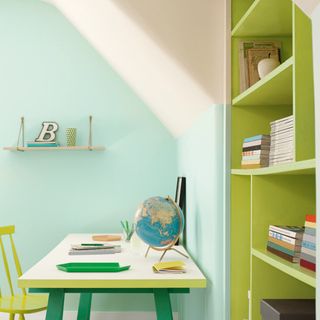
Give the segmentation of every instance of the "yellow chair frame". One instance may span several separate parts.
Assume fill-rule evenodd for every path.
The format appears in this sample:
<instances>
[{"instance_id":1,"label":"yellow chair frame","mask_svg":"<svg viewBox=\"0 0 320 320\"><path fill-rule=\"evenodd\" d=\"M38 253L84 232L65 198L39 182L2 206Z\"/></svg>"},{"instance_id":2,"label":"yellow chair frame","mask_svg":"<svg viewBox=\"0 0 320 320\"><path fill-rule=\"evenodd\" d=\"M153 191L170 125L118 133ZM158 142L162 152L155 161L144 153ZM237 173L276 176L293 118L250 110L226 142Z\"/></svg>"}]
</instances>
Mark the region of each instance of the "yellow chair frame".
<instances>
[{"instance_id":1,"label":"yellow chair frame","mask_svg":"<svg viewBox=\"0 0 320 320\"><path fill-rule=\"evenodd\" d=\"M0 227L0 247L3 259L4 267L10 290L10 296L2 296L0 289L0 312L9 314L9 320L14 320L15 315L19 315L19 320L25 320L24 314L36 313L47 309L48 297L44 295L31 295L27 294L25 289L21 289L22 293L21 295L16 295L14 293L9 265L2 237L9 236L16 272L18 277L22 276L22 271L13 239L13 235L15 231L15 225Z\"/></svg>"}]
</instances>

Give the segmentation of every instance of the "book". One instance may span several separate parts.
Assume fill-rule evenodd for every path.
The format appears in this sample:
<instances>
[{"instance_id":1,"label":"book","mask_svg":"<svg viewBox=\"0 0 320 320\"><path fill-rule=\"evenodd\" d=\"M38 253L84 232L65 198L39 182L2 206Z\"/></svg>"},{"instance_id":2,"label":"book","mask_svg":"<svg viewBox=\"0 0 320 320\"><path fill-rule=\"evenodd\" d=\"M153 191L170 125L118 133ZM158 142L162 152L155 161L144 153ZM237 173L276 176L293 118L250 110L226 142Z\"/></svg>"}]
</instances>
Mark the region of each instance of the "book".
<instances>
[{"instance_id":1,"label":"book","mask_svg":"<svg viewBox=\"0 0 320 320\"><path fill-rule=\"evenodd\" d=\"M28 142L27 145L27 147L58 147L61 145L57 143L46 143L48 142L44 143L30 142Z\"/></svg>"},{"instance_id":2,"label":"book","mask_svg":"<svg viewBox=\"0 0 320 320\"><path fill-rule=\"evenodd\" d=\"M121 248L121 245L115 245L109 244L105 243L107 244L85 244L75 245L71 245L71 249L74 250L101 250L106 249Z\"/></svg>"},{"instance_id":3,"label":"book","mask_svg":"<svg viewBox=\"0 0 320 320\"><path fill-rule=\"evenodd\" d=\"M288 261L293 263L297 263L299 262L299 258L297 257L296 257L286 254L271 247L267 246L267 251L268 251Z\"/></svg>"},{"instance_id":4,"label":"book","mask_svg":"<svg viewBox=\"0 0 320 320\"><path fill-rule=\"evenodd\" d=\"M260 80L260 77L258 71L258 65L260 61L267 58L271 58L280 62L279 51L277 48L250 48L252 49L248 49L248 75L249 87L253 85Z\"/></svg>"},{"instance_id":5,"label":"book","mask_svg":"<svg viewBox=\"0 0 320 320\"><path fill-rule=\"evenodd\" d=\"M295 226L286 226L270 225L269 228L269 230L285 235L289 237L299 239L301 240L303 236L304 228L305 227Z\"/></svg>"},{"instance_id":6,"label":"book","mask_svg":"<svg viewBox=\"0 0 320 320\"><path fill-rule=\"evenodd\" d=\"M306 228L307 227L312 228L316 228L316 223L307 221L305 223Z\"/></svg>"},{"instance_id":7,"label":"book","mask_svg":"<svg viewBox=\"0 0 320 320\"><path fill-rule=\"evenodd\" d=\"M244 142L250 142L258 140L270 140L270 135L266 135L262 134L263 135L257 135L252 137L246 138L245 137Z\"/></svg>"},{"instance_id":8,"label":"book","mask_svg":"<svg viewBox=\"0 0 320 320\"><path fill-rule=\"evenodd\" d=\"M253 151L248 151L242 152L242 156L256 156L254 155L261 156L266 156L266 158L269 154L269 150L251 150Z\"/></svg>"},{"instance_id":9,"label":"book","mask_svg":"<svg viewBox=\"0 0 320 320\"><path fill-rule=\"evenodd\" d=\"M69 255L92 255L107 254L111 254L120 253L121 251L121 247L114 247L116 248L102 249L98 249L100 250L95 249L89 250L75 250L71 249L69 252Z\"/></svg>"},{"instance_id":10,"label":"book","mask_svg":"<svg viewBox=\"0 0 320 320\"><path fill-rule=\"evenodd\" d=\"M301 244L299 245L294 245L290 244L287 242L279 240L275 238L269 236L268 239L268 241L272 242L289 250L299 252L301 251Z\"/></svg>"},{"instance_id":11,"label":"book","mask_svg":"<svg viewBox=\"0 0 320 320\"><path fill-rule=\"evenodd\" d=\"M306 215L306 221L311 222L317 223L316 222L316 215L310 214L308 215Z\"/></svg>"},{"instance_id":12,"label":"book","mask_svg":"<svg viewBox=\"0 0 320 320\"><path fill-rule=\"evenodd\" d=\"M303 239L304 240L315 244L316 243L316 239L315 235L311 235L306 233L307 232L304 232ZM305 229L306 231L306 228Z\"/></svg>"},{"instance_id":13,"label":"book","mask_svg":"<svg viewBox=\"0 0 320 320\"><path fill-rule=\"evenodd\" d=\"M163 262L155 263L153 266L153 271L156 273L171 273L173 274L184 273L186 272L185 267L185 263L182 261L171 261L169 262Z\"/></svg>"},{"instance_id":14,"label":"book","mask_svg":"<svg viewBox=\"0 0 320 320\"><path fill-rule=\"evenodd\" d=\"M304 240L304 239L303 237L302 245L303 247L310 250L314 250L315 252L316 248L316 244L314 241L314 243Z\"/></svg>"},{"instance_id":15,"label":"book","mask_svg":"<svg viewBox=\"0 0 320 320\"><path fill-rule=\"evenodd\" d=\"M268 240L267 246L272 248L278 251L280 251L288 255L295 257L299 257L300 255L300 251L298 251L290 250L273 242L269 241Z\"/></svg>"},{"instance_id":16,"label":"book","mask_svg":"<svg viewBox=\"0 0 320 320\"><path fill-rule=\"evenodd\" d=\"M312 256L316 256L316 251L312 249L307 248L302 246L301 248L301 252L305 253Z\"/></svg>"},{"instance_id":17,"label":"book","mask_svg":"<svg viewBox=\"0 0 320 320\"><path fill-rule=\"evenodd\" d=\"M311 235L312 236L316 236L316 229L314 228L305 227L305 234Z\"/></svg>"},{"instance_id":18,"label":"book","mask_svg":"<svg viewBox=\"0 0 320 320\"><path fill-rule=\"evenodd\" d=\"M260 164L264 165L263 164L267 165L269 161L269 159L257 159L253 160L243 160L242 159L241 164L245 165L256 164Z\"/></svg>"},{"instance_id":19,"label":"book","mask_svg":"<svg viewBox=\"0 0 320 320\"><path fill-rule=\"evenodd\" d=\"M293 245L301 245L302 241L294 238L289 237L279 233L275 232L271 230L269 230L269 237L273 237L274 238L290 244Z\"/></svg>"},{"instance_id":20,"label":"book","mask_svg":"<svg viewBox=\"0 0 320 320\"><path fill-rule=\"evenodd\" d=\"M308 255L307 253L301 252L300 258L306 261L316 264L316 256Z\"/></svg>"},{"instance_id":21,"label":"book","mask_svg":"<svg viewBox=\"0 0 320 320\"><path fill-rule=\"evenodd\" d=\"M255 141L245 142L243 144L243 148L259 145L264 145L268 146L270 145L270 141L266 140L253 140Z\"/></svg>"},{"instance_id":22,"label":"book","mask_svg":"<svg viewBox=\"0 0 320 320\"><path fill-rule=\"evenodd\" d=\"M269 150L270 148L270 146L264 145L255 145L257 146L253 146L242 148L243 153L244 152L247 151L262 150Z\"/></svg>"},{"instance_id":23,"label":"book","mask_svg":"<svg viewBox=\"0 0 320 320\"><path fill-rule=\"evenodd\" d=\"M249 164L245 165L241 165L241 168L244 169L256 169L265 167L264 165L258 164Z\"/></svg>"},{"instance_id":24,"label":"book","mask_svg":"<svg viewBox=\"0 0 320 320\"><path fill-rule=\"evenodd\" d=\"M243 41L239 41L238 53L239 65L239 71L240 93L244 92L245 90L249 88L248 69L248 50L254 48L261 48L265 49L276 48L280 49L281 47L281 42L279 41L262 41L247 40Z\"/></svg>"},{"instance_id":25,"label":"book","mask_svg":"<svg viewBox=\"0 0 320 320\"><path fill-rule=\"evenodd\" d=\"M242 160L245 161L256 160L260 160L269 161L269 159L268 155L253 155L251 156L242 156Z\"/></svg>"},{"instance_id":26,"label":"book","mask_svg":"<svg viewBox=\"0 0 320 320\"><path fill-rule=\"evenodd\" d=\"M301 259L300 262L300 266L301 266L308 269L312 271L316 271L316 264L305 260L303 259Z\"/></svg>"}]
</instances>

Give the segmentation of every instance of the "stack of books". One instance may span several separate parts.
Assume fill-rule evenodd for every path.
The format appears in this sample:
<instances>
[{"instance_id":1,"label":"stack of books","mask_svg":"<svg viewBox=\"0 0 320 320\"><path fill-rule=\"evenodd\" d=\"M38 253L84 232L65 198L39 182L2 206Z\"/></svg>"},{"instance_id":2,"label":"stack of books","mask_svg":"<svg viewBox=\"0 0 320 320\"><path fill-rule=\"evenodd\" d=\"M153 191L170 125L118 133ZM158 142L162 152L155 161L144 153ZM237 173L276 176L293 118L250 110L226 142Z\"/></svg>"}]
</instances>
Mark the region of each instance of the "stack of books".
<instances>
[{"instance_id":1,"label":"stack of books","mask_svg":"<svg viewBox=\"0 0 320 320\"><path fill-rule=\"evenodd\" d=\"M316 215L307 215L306 218L305 225L305 229L303 237L301 252L301 256L300 263L301 266L313 271L316 271Z\"/></svg>"},{"instance_id":2,"label":"stack of books","mask_svg":"<svg viewBox=\"0 0 320 320\"><path fill-rule=\"evenodd\" d=\"M298 263L300 258L301 248L302 239L304 231L304 227L290 226L283 226L269 225L269 234L267 248L268 251L290 262Z\"/></svg>"},{"instance_id":3,"label":"stack of books","mask_svg":"<svg viewBox=\"0 0 320 320\"><path fill-rule=\"evenodd\" d=\"M294 120L293 115L285 118L274 121L270 123L271 129L271 140L269 162L269 166L291 162L294 160Z\"/></svg>"},{"instance_id":4,"label":"stack of books","mask_svg":"<svg viewBox=\"0 0 320 320\"><path fill-rule=\"evenodd\" d=\"M75 245L71 245L71 248L69 252L69 255L90 255L109 254L120 253L121 251L121 247L120 245L116 245L105 243L82 243L84 244Z\"/></svg>"},{"instance_id":5,"label":"stack of books","mask_svg":"<svg viewBox=\"0 0 320 320\"><path fill-rule=\"evenodd\" d=\"M59 143L55 142L56 141L48 142L42 142L30 141L32 142L27 142L27 147L58 147L60 146Z\"/></svg>"},{"instance_id":6,"label":"stack of books","mask_svg":"<svg viewBox=\"0 0 320 320\"><path fill-rule=\"evenodd\" d=\"M267 167L269 163L270 138L269 135L258 135L244 139L242 149L242 156L241 167L245 169Z\"/></svg>"}]
</instances>

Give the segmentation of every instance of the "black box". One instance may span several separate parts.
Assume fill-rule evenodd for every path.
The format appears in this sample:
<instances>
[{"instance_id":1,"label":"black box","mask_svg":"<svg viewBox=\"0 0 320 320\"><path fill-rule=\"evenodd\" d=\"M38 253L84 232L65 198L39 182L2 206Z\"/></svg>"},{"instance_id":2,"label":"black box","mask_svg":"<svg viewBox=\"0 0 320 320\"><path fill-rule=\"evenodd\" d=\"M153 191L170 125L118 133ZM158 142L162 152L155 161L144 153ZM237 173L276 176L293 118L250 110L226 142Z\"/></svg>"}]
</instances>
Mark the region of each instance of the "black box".
<instances>
[{"instance_id":1,"label":"black box","mask_svg":"<svg viewBox=\"0 0 320 320\"><path fill-rule=\"evenodd\" d=\"M316 320L315 305L315 299L263 299L260 304L260 309L261 315L263 320Z\"/></svg>"}]
</instances>

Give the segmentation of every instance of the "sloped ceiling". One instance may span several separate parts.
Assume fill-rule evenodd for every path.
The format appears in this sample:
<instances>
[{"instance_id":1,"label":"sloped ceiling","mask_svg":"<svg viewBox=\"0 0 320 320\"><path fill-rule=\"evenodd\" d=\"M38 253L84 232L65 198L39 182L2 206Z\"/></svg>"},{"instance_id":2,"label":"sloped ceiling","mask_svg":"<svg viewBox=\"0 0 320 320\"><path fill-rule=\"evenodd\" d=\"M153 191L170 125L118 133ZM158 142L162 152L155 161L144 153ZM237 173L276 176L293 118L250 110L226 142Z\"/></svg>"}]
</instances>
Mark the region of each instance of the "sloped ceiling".
<instances>
[{"instance_id":1,"label":"sloped ceiling","mask_svg":"<svg viewBox=\"0 0 320 320\"><path fill-rule=\"evenodd\" d=\"M294 0L294 1L307 15L311 16L312 13L318 4L320 4L320 0Z\"/></svg>"},{"instance_id":2,"label":"sloped ceiling","mask_svg":"<svg viewBox=\"0 0 320 320\"><path fill-rule=\"evenodd\" d=\"M198 1L190 0L163 0L159 1L145 0L51 0L50 2L60 10L101 54L144 101L174 136L180 136L190 127L199 114L206 110L213 104L220 104L224 102L225 12L224 1L202 0L200 6Z\"/></svg>"}]
</instances>

